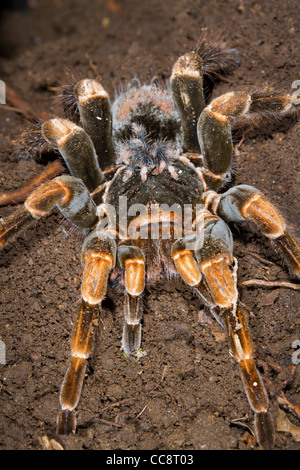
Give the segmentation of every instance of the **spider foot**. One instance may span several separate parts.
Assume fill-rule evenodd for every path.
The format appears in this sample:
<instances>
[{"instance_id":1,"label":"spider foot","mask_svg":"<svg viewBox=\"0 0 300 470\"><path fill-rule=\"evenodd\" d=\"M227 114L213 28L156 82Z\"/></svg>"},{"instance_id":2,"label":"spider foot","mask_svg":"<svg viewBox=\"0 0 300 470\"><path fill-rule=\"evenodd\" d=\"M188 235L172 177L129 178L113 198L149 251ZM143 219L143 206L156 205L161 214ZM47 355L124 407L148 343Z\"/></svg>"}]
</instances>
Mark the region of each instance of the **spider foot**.
<instances>
[{"instance_id":1,"label":"spider foot","mask_svg":"<svg viewBox=\"0 0 300 470\"><path fill-rule=\"evenodd\" d=\"M75 411L66 409L60 412L57 417L57 426L56 433L64 435L73 434L76 432L76 422Z\"/></svg>"},{"instance_id":2,"label":"spider foot","mask_svg":"<svg viewBox=\"0 0 300 470\"><path fill-rule=\"evenodd\" d=\"M269 399L263 381L259 372L256 367L253 357L253 345L251 340L248 326L243 308L238 304L236 308L225 310L225 320L229 336L232 353L239 366L241 377L249 403L255 414L255 421L256 437L261 448L266 449L272 449L275 444L275 430L273 421L269 409Z\"/></svg>"},{"instance_id":3,"label":"spider foot","mask_svg":"<svg viewBox=\"0 0 300 470\"><path fill-rule=\"evenodd\" d=\"M275 442L275 428L273 420L271 413L267 411L268 412L255 413L255 429L257 438L260 445L262 449L266 450L270 450L274 448Z\"/></svg>"},{"instance_id":4,"label":"spider foot","mask_svg":"<svg viewBox=\"0 0 300 470\"><path fill-rule=\"evenodd\" d=\"M145 285L145 258L141 249L134 246L120 246L118 249L118 258L121 268L125 270L125 323L123 328L122 345L125 355L132 356L141 347L141 339L142 329L141 325L142 309L142 304L141 300Z\"/></svg>"},{"instance_id":5,"label":"spider foot","mask_svg":"<svg viewBox=\"0 0 300 470\"><path fill-rule=\"evenodd\" d=\"M140 323L135 324L131 324L125 323L124 328L123 326L122 347L125 355L135 357L137 356L137 351L140 350L141 343L141 339L142 327Z\"/></svg>"}]
</instances>

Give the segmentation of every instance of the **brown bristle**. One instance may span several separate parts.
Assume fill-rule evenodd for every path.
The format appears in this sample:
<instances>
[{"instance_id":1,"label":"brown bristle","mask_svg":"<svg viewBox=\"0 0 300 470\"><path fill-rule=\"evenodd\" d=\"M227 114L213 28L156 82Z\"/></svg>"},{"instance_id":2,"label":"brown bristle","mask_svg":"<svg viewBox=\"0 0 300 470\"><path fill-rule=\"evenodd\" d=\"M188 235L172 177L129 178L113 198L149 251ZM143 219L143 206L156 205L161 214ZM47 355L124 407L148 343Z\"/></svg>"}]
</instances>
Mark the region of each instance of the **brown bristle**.
<instances>
[{"instance_id":1,"label":"brown bristle","mask_svg":"<svg viewBox=\"0 0 300 470\"><path fill-rule=\"evenodd\" d=\"M44 154L52 154L56 153L45 140L42 134L41 130L43 122L41 121L37 121L34 123L30 123L27 127L23 132L20 137L15 143L15 151L20 159L33 160L40 163Z\"/></svg>"},{"instance_id":2,"label":"brown bristle","mask_svg":"<svg viewBox=\"0 0 300 470\"><path fill-rule=\"evenodd\" d=\"M56 98L56 102L59 108L63 113L66 118L71 120L77 124L79 124L80 120L80 115L76 97L75 92L75 88L78 82L84 79L89 78L96 78L94 77L89 77L89 74L80 74L72 70L66 70L66 83L61 86L61 90Z\"/></svg>"},{"instance_id":3,"label":"brown bristle","mask_svg":"<svg viewBox=\"0 0 300 470\"><path fill-rule=\"evenodd\" d=\"M222 32L219 33L217 39L215 32L213 34L204 28L194 42L196 44L192 50L199 55L203 63L202 69L203 77L203 89L206 103L210 99L214 85L220 80L222 76L232 73L239 66L238 53L237 49L228 48L226 44L226 40Z\"/></svg>"},{"instance_id":4,"label":"brown bristle","mask_svg":"<svg viewBox=\"0 0 300 470\"><path fill-rule=\"evenodd\" d=\"M236 49L229 49L215 44L205 40L197 44L194 50L201 58L203 62L203 73L208 76L212 79L217 79L221 75L233 72L232 71L236 68L238 64L237 58L238 54Z\"/></svg>"}]
</instances>

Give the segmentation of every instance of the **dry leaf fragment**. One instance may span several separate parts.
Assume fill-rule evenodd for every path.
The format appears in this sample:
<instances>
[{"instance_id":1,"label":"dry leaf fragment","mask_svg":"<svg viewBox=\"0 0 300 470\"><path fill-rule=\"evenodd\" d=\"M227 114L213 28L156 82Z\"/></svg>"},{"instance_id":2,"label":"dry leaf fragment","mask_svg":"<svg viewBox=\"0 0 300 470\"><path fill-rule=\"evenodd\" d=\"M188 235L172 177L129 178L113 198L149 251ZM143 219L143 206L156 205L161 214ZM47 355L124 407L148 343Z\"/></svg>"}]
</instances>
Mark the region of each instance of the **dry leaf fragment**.
<instances>
[{"instance_id":1,"label":"dry leaf fragment","mask_svg":"<svg viewBox=\"0 0 300 470\"><path fill-rule=\"evenodd\" d=\"M272 305L278 296L280 291L281 290L277 289L273 291L265 296L257 305L257 307Z\"/></svg>"},{"instance_id":2,"label":"dry leaf fragment","mask_svg":"<svg viewBox=\"0 0 300 470\"><path fill-rule=\"evenodd\" d=\"M54 439L51 439L50 442L51 446L53 450L64 450L64 449L61 444Z\"/></svg>"},{"instance_id":3,"label":"dry leaf fragment","mask_svg":"<svg viewBox=\"0 0 300 470\"><path fill-rule=\"evenodd\" d=\"M279 408L278 412L277 421L277 430L280 432L287 432L291 433L293 437L296 442L300 442L300 427L295 426L294 424L289 421L284 412L284 411Z\"/></svg>"},{"instance_id":4,"label":"dry leaf fragment","mask_svg":"<svg viewBox=\"0 0 300 470\"><path fill-rule=\"evenodd\" d=\"M294 401L288 401L283 392L281 392L281 394L277 399L279 404L283 407L287 408L289 412L293 413L296 417L300 418L300 402L299 395L296 396L293 400Z\"/></svg>"},{"instance_id":5,"label":"dry leaf fragment","mask_svg":"<svg viewBox=\"0 0 300 470\"><path fill-rule=\"evenodd\" d=\"M212 329L212 332L215 338L216 342L224 342L226 339L226 335L227 337L226 333L225 333L221 331L215 330L217 329Z\"/></svg>"},{"instance_id":6,"label":"dry leaf fragment","mask_svg":"<svg viewBox=\"0 0 300 470\"><path fill-rule=\"evenodd\" d=\"M39 441L44 451L45 450L64 450L61 444L54 439L49 439L47 435L46 435L39 437Z\"/></svg>"}]
</instances>

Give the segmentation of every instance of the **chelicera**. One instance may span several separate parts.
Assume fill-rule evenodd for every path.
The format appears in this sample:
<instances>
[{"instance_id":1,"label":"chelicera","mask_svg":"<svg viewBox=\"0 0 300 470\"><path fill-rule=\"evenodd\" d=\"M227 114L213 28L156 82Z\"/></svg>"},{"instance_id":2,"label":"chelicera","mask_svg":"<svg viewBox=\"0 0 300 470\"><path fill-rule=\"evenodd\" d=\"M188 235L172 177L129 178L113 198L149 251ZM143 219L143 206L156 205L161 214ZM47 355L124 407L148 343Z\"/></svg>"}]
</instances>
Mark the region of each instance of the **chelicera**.
<instances>
[{"instance_id":1,"label":"chelicera","mask_svg":"<svg viewBox=\"0 0 300 470\"><path fill-rule=\"evenodd\" d=\"M117 279L124 292L124 324L122 344L125 354L132 357L140 351L142 332L142 300L146 286L151 286L160 278L178 276L193 290L228 332L231 351L238 364L248 400L255 416L255 426L258 442L264 448L273 448L275 435L267 393L253 358L253 349L243 308L239 301L237 286L237 261L234 256L232 235L228 223L249 220L266 236L280 245L289 266L295 275L299 275L300 249L279 212L258 189L245 184L225 189L231 178L233 151L231 120L266 114L283 115L294 111L299 100L294 94L229 92L209 102L204 92L204 81L235 66L235 52L204 41L193 50L180 57L174 64L169 86L141 85L137 82L110 105L109 96L100 83L90 79L81 80L68 90L81 118L78 125L67 119L55 118L44 122L40 128L43 139L59 150L69 171L41 185L27 197L23 206L0 223L0 240L2 246L35 220L47 215L56 207L73 224L87 234L82 249L83 273L81 291L82 300L71 346L71 361L62 384L60 397L61 409L57 425L57 433L71 433L76 431L75 410L78 404L88 359L91 352L94 329L110 279Z\"/></svg>"}]
</instances>

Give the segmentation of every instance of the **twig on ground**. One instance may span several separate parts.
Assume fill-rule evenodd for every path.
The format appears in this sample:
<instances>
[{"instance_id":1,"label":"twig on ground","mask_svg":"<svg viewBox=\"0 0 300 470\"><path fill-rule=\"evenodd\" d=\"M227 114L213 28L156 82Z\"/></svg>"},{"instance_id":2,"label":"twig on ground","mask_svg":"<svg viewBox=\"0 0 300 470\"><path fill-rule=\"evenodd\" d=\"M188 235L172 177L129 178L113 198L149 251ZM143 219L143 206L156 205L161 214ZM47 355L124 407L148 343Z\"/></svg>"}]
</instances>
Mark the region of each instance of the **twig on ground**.
<instances>
[{"instance_id":1,"label":"twig on ground","mask_svg":"<svg viewBox=\"0 0 300 470\"><path fill-rule=\"evenodd\" d=\"M295 290L299 290L300 288L300 284L288 282L286 281L268 281L257 279L251 279L241 283L241 285L252 286L252 285L270 287L277 287L290 288Z\"/></svg>"},{"instance_id":2,"label":"twig on ground","mask_svg":"<svg viewBox=\"0 0 300 470\"><path fill-rule=\"evenodd\" d=\"M137 415L135 419L139 418L145 410L147 407L147 405L145 405L141 412Z\"/></svg>"},{"instance_id":3,"label":"twig on ground","mask_svg":"<svg viewBox=\"0 0 300 470\"><path fill-rule=\"evenodd\" d=\"M100 418L99 421L103 423L104 424L105 424L116 427L121 428L122 428L122 425Z\"/></svg>"}]
</instances>

